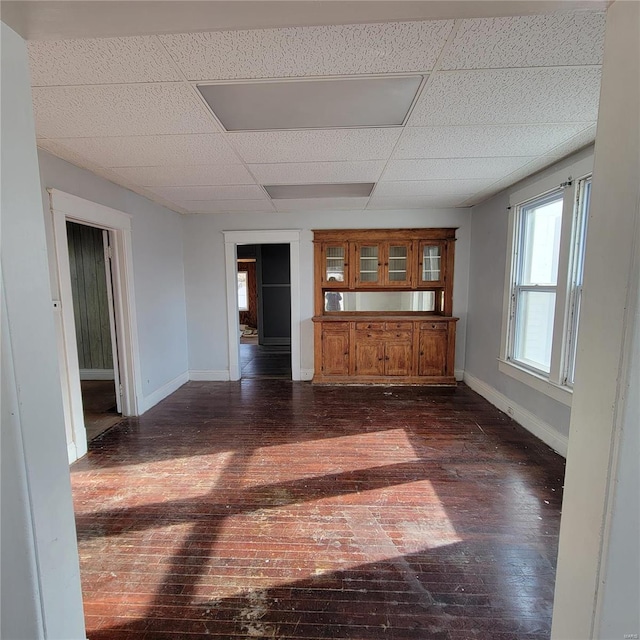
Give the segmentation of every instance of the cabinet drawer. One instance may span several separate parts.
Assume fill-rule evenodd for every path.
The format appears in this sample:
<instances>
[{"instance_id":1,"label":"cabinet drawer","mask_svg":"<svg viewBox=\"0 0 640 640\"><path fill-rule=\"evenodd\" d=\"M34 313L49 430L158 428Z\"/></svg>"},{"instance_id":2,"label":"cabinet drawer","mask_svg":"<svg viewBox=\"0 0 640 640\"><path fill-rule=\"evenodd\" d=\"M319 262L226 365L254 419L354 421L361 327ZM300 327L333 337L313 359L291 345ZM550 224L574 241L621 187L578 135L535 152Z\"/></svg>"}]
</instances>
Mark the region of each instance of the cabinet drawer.
<instances>
[{"instance_id":1,"label":"cabinet drawer","mask_svg":"<svg viewBox=\"0 0 640 640\"><path fill-rule=\"evenodd\" d=\"M386 329L390 331L395 331L399 330L404 331L412 331L413 326L413 322L386 322Z\"/></svg>"},{"instance_id":2,"label":"cabinet drawer","mask_svg":"<svg viewBox=\"0 0 640 640\"><path fill-rule=\"evenodd\" d=\"M356 322L356 330L360 331L361 330L372 330L383 331L385 328L385 322Z\"/></svg>"},{"instance_id":3,"label":"cabinet drawer","mask_svg":"<svg viewBox=\"0 0 640 640\"><path fill-rule=\"evenodd\" d=\"M447 331L449 322L436 321L434 322L422 322L420 325L420 330L441 331Z\"/></svg>"},{"instance_id":4,"label":"cabinet drawer","mask_svg":"<svg viewBox=\"0 0 640 640\"><path fill-rule=\"evenodd\" d=\"M385 340L402 341L411 341L413 336L412 331L391 330L387 330L384 334Z\"/></svg>"}]
</instances>

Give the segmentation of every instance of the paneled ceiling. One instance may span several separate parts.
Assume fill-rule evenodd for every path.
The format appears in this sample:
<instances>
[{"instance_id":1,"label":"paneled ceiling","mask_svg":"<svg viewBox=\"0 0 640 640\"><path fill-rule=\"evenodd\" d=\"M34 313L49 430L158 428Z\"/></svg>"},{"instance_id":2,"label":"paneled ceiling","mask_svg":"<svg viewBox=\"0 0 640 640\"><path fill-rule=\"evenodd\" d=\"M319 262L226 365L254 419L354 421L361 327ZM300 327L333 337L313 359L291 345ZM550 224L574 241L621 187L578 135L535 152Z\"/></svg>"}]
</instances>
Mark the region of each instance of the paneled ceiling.
<instances>
[{"instance_id":1,"label":"paneled ceiling","mask_svg":"<svg viewBox=\"0 0 640 640\"><path fill-rule=\"evenodd\" d=\"M329 209L366 210L471 206L593 141L595 135L604 33L604 13L597 11L567 11L539 15L237 30L122 37L30 41L29 46L38 146L182 213L287 212ZM423 83L403 126L226 132L196 87L204 83L407 75L423 75ZM376 182L371 197L271 199L263 186L344 182Z\"/></svg>"}]
</instances>

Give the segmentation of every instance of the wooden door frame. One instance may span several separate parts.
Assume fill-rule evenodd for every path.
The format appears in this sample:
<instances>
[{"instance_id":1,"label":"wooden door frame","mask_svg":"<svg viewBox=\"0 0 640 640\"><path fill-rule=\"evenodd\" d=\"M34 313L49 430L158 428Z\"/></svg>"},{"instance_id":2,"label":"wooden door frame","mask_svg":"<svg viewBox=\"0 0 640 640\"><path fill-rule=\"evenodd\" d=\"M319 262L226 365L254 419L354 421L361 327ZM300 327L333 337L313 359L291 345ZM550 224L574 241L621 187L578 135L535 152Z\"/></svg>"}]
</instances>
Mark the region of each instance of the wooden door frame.
<instances>
[{"instance_id":1,"label":"wooden door frame","mask_svg":"<svg viewBox=\"0 0 640 640\"><path fill-rule=\"evenodd\" d=\"M259 244L289 244L290 248L291 312L291 356L292 380L297 381L301 380L301 327L300 304L300 230L255 230L251 231L224 231L227 308L229 366L229 379L233 381L241 379L240 357L239 352L237 286L237 245Z\"/></svg>"},{"instance_id":2,"label":"wooden door frame","mask_svg":"<svg viewBox=\"0 0 640 640\"><path fill-rule=\"evenodd\" d=\"M56 273L59 299L52 302L56 313L58 332L58 348L66 430L68 435L67 449L70 463L87 453L87 441L80 386L80 375L73 303L67 234L67 220L105 230L109 233L113 255L111 264L120 382L122 389L122 412L124 416L137 416L142 396L133 278L133 266L131 236L131 215L55 189L48 189L53 228Z\"/></svg>"}]
</instances>

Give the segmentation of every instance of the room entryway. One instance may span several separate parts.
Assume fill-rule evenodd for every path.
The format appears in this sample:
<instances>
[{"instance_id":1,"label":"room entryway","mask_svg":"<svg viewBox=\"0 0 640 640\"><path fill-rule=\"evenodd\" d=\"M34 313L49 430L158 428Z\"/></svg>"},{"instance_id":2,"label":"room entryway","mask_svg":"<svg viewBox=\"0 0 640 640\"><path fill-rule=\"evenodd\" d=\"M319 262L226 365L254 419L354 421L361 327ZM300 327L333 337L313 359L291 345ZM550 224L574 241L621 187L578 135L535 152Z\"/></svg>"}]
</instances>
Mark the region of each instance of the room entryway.
<instances>
[{"instance_id":1,"label":"room entryway","mask_svg":"<svg viewBox=\"0 0 640 640\"><path fill-rule=\"evenodd\" d=\"M66 224L74 317L84 421L88 442L121 421L120 389L115 316L114 311L109 235L106 230L74 222L68 220Z\"/></svg>"},{"instance_id":2,"label":"room entryway","mask_svg":"<svg viewBox=\"0 0 640 640\"><path fill-rule=\"evenodd\" d=\"M291 357L291 285L290 244L274 244L256 245L237 245L238 306L240 373L242 379L271 378L292 379Z\"/></svg>"}]
</instances>

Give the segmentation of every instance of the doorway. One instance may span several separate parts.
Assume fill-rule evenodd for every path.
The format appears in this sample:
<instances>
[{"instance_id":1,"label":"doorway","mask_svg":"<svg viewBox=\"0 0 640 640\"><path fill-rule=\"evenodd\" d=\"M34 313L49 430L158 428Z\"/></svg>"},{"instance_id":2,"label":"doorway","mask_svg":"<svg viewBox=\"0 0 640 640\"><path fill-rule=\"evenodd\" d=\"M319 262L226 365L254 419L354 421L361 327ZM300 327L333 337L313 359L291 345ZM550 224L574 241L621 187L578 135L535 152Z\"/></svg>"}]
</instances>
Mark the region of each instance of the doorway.
<instances>
[{"instance_id":1,"label":"doorway","mask_svg":"<svg viewBox=\"0 0 640 640\"><path fill-rule=\"evenodd\" d=\"M227 305L229 364L229 380L237 380L241 379L241 368L239 326L237 247L243 245L258 245L289 244L290 279L290 346L291 380L302 380L300 341L301 337L300 300L300 278L299 274L300 260L299 249L300 231L292 230L264 230L262 231L224 231ZM310 379L313 371L305 369L305 379Z\"/></svg>"},{"instance_id":2,"label":"doorway","mask_svg":"<svg viewBox=\"0 0 640 640\"><path fill-rule=\"evenodd\" d=\"M97 391L90 403L99 408L98 414L110 414L109 420L117 418L113 415L136 416L142 394L139 375L138 346L133 288L131 233L131 217L127 214L57 190L49 189L55 252L55 279L59 298L52 300L58 333L58 350L69 463L81 457L87 452L88 433L85 424L82 387L81 377L109 377L108 385L97 385L102 380L93 380L96 384L84 386L104 387L104 392ZM97 264L100 260L98 249L102 246L103 278L108 314L102 321L108 320L111 357L111 370L104 363L96 370L82 369L78 334L83 327L76 328L76 323L83 321L74 305L69 230L75 234L77 227L68 227L69 222L82 226L85 234L93 234L94 251L93 264L95 283L102 277L97 275ZM102 344L102 356L109 349ZM98 307L94 305L91 312L95 314ZM84 227L94 229L89 233Z\"/></svg>"},{"instance_id":3,"label":"doorway","mask_svg":"<svg viewBox=\"0 0 640 640\"><path fill-rule=\"evenodd\" d=\"M83 413L88 443L121 420L120 376L117 355L117 336L113 303L113 287L109 233L105 230L74 222L66 221L71 283L78 355Z\"/></svg>"},{"instance_id":4,"label":"doorway","mask_svg":"<svg viewBox=\"0 0 640 640\"><path fill-rule=\"evenodd\" d=\"M270 378L291 379L291 309L290 244L267 244L263 245L237 245L238 306L240 366L242 379L253 379Z\"/></svg>"}]
</instances>

